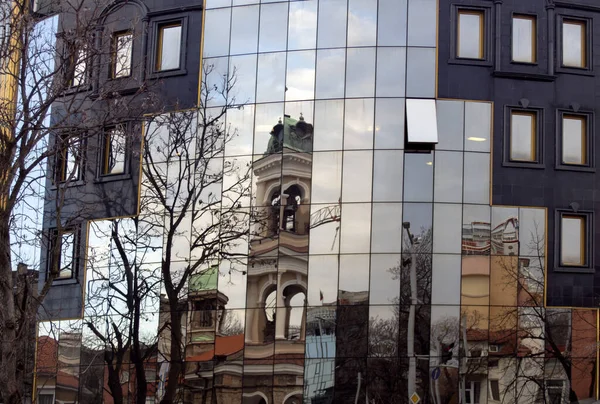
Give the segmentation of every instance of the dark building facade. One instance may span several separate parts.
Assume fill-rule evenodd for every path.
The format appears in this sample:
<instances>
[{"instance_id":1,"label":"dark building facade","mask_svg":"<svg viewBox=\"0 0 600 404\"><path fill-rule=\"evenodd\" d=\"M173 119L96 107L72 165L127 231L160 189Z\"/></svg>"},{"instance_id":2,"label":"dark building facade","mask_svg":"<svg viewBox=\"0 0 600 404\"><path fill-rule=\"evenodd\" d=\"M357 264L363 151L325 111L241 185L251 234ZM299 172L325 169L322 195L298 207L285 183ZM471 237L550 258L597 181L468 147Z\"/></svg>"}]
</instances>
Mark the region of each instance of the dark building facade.
<instances>
[{"instance_id":1,"label":"dark building facade","mask_svg":"<svg viewBox=\"0 0 600 404\"><path fill-rule=\"evenodd\" d=\"M144 373L146 402L233 404L426 403L593 403L598 397L599 314L596 287L596 149L596 74L600 64L600 7L591 0L308 0L304 1L206 0L202 3L119 1L106 7L104 27L93 40L113 58L103 64L103 51L95 55L87 83L76 90L98 94L90 103L90 114L110 118L102 130L85 138L85 160L66 185L65 204L56 205L57 173L48 179L44 227L49 241L42 251L44 266L53 261L50 252L59 250L65 273L53 285L39 324L37 395L53 403L100 403L133 401ZM63 177L71 162L58 161ZM60 99L53 114L61 115Z\"/></svg>"}]
</instances>

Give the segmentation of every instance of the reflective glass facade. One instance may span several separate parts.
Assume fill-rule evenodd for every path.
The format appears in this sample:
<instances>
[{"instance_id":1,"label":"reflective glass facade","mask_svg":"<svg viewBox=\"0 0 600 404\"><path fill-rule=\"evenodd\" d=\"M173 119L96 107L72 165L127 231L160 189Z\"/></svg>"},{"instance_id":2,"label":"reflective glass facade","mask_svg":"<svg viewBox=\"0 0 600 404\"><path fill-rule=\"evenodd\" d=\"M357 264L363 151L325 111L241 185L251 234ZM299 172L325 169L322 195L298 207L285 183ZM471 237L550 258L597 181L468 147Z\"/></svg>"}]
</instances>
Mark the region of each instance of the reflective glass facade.
<instances>
[{"instance_id":1,"label":"reflective glass facade","mask_svg":"<svg viewBox=\"0 0 600 404\"><path fill-rule=\"evenodd\" d=\"M547 255L555 253L548 234L549 210L544 206L504 206L491 203L494 118L494 100L437 99L438 9L437 0L322 0L286 1L206 0L202 69L207 74L199 95L204 108L156 116L144 127L138 216L89 221L86 226L83 314L81 318L40 323L38 338L37 391L67 402L113 402L107 391L119 384L125 399L138 387L131 347L118 336L136 331L142 340L148 402L161 402L175 361L184 368L177 389L178 402L224 404L410 403L565 403L597 397L598 310L546 307ZM536 159L533 117L524 140L531 150L519 161ZM406 108L414 100L429 102L427 110ZM182 340L173 342L169 327L180 327ZM433 137L420 137L411 122L423 124L423 132ZM140 301L131 302L129 291L139 291ZM206 135L208 121L216 132ZM117 362L128 364L111 372Z\"/></svg>"}]
</instances>

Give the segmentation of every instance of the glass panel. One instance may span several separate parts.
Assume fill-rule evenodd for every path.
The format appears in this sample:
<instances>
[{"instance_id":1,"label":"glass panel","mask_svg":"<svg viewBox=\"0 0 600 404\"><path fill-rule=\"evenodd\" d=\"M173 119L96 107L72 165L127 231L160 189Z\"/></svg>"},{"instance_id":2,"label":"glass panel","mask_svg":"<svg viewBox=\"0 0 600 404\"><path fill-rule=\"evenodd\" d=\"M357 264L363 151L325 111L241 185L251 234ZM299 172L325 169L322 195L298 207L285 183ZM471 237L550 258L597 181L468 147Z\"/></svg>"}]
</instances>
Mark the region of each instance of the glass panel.
<instances>
[{"instance_id":1,"label":"glass panel","mask_svg":"<svg viewBox=\"0 0 600 404\"><path fill-rule=\"evenodd\" d=\"M212 8L225 7L231 6L231 0L206 0L206 8L208 9Z\"/></svg>"},{"instance_id":2,"label":"glass panel","mask_svg":"<svg viewBox=\"0 0 600 404\"><path fill-rule=\"evenodd\" d=\"M125 172L126 138L124 128L120 126L109 130L106 134L105 158L103 174L119 174Z\"/></svg>"},{"instance_id":3,"label":"glass panel","mask_svg":"<svg viewBox=\"0 0 600 404\"><path fill-rule=\"evenodd\" d=\"M364 202L372 200L371 199L373 160L373 151L345 151L343 159L343 171L342 202Z\"/></svg>"},{"instance_id":4,"label":"glass panel","mask_svg":"<svg viewBox=\"0 0 600 404\"><path fill-rule=\"evenodd\" d=\"M491 237L491 255L504 255L508 256L519 255L519 237L518 233L519 227L518 208L499 207L495 206L492 210Z\"/></svg>"},{"instance_id":5,"label":"glass panel","mask_svg":"<svg viewBox=\"0 0 600 404\"><path fill-rule=\"evenodd\" d=\"M460 304L461 268L461 255L433 254L432 271L432 290L431 305L456 305Z\"/></svg>"},{"instance_id":6,"label":"glass panel","mask_svg":"<svg viewBox=\"0 0 600 404\"><path fill-rule=\"evenodd\" d=\"M490 152L491 125L491 103L481 102L465 102L465 151L473 151Z\"/></svg>"},{"instance_id":7,"label":"glass panel","mask_svg":"<svg viewBox=\"0 0 600 404\"><path fill-rule=\"evenodd\" d=\"M404 155L403 151L389 150L383 150L381 151L375 151L374 158L373 193L373 200L381 202L384 201L402 201L402 197L403 165Z\"/></svg>"},{"instance_id":8,"label":"glass panel","mask_svg":"<svg viewBox=\"0 0 600 404\"><path fill-rule=\"evenodd\" d=\"M409 18L408 23L408 46L412 46L435 47L437 38L437 0L409 0L408 13Z\"/></svg>"},{"instance_id":9,"label":"glass panel","mask_svg":"<svg viewBox=\"0 0 600 404\"><path fill-rule=\"evenodd\" d=\"M439 202L447 202L462 203L463 165L463 152L457 152L436 151L435 161L434 192L434 201Z\"/></svg>"},{"instance_id":10,"label":"glass panel","mask_svg":"<svg viewBox=\"0 0 600 404\"><path fill-rule=\"evenodd\" d=\"M343 47L346 45L347 7L347 0L329 0L319 2L319 14L321 17L318 21L318 37L317 48L323 48Z\"/></svg>"},{"instance_id":11,"label":"glass panel","mask_svg":"<svg viewBox=\"0 0 600 404\"><path fill-rule=\"evenodd\" d=\"M71 85L75 87L86 84L87 80L90 75L88 71L88 60L90 57L86 48L80 49L77 53L77 57L74 68L73 77Z\"/></svg>"},{"instance_id":12,"label":"glass panel","mask_svg":"<svg viewBox=\"0 0 600 404\"><path fill-rule=\"evenodd\" d=\"M344 100L333 100L329 101L315 101L315 110L314 131L315 131L313 148L315 151L320 150L341 150L342 146L344 105Z\"/></svg>"},{"instance_id":13,"label":"glass panel","mask_svg":"<svg viewBox=\"0 0 600 404\"><path fill-rule=\"evenodd\" d=\"M537 159L536 153L537 149L536 142L536 135L537 131L536 124L536 113L520 112L512 111L510 117L511 121L510 136L510 159L518 161L536 161Z\"/></svg>"},{"instance_id":14,"label":"glass panel","mask_svg":"<svg viewBox=\"0 0 600 404\"><path fill-rule=\"evenodd\" d=\"M279 3L275 4L265 4L261 5L260 14L259 52L269 52L282 51L286 50L287 42L287 29L288 7L288 3Z\"/></svg>"},{"instance_id":15,"label":"glass panel","mask_svg":"<svg viewBox=\"0 0 600 404\"><path fill-rule=\"evenodd\" d=\"M222 8L224 9L207 10L206 12L204 36L204 46L203 51L204 57L224 56L228 54L229 48L229 41L231 17L231 8Z\"/></svg>"},{"instance_id":16,"label":"glass panel","mask_svg":"<svg viewBox=\"0 0 600 404\"><path fill-rule=\"evenodd\" d=\"M313 155L313 165L312 186L311 190L312 194L312 203L335 203L339 201L341 197L342 156L342 152L315 152Z\"/></svg>"},{"instance_id":17,"label":"glass panel","mask_svg":"<svg viewBox=\"0 0 600 404\"><path fill-rule=\"evenodd\" d=\"M406 48L377 48L377 64L376 93L377 97L403 97L405 94L405 80L406 58Z\"/></svg>"},{"instance_id":18,"label":"glass panel","mask_svg":"<svg viewBox=\"0 0 600 404\"><path fill-rule=\"evenodd\" d=\"M405 153L404 183L404 200L416 202L431 202L433 199L433 165L434 157L433 153Z\"/></svg>"},{"instance_id":19,"label":"glass panel","mask_svg":"<svg viewBox=\"0 0 600 404\"><path fill-rule=\"evenodd\" d=\"M470 203L489 204L490 194L490 154L486 153L464 153L464 186L463 203Z\"/></svg>"},{"instance_id":20,"label":"glass panel","mask_svg":"<svg viewBox=\"0 0 600 404\"><path fill-rule=\"evenodd\" d=\"M482 205L463 205L462 255L489 255L491 248L491 215L490 206Z\"/></svg>"},{"instance_id":21,"label":"glass panel","mask_svg":"<svg viewBox=\"0 0 600 404\"><path fill-rule=\"evenodd\" d=\"M484 55L484 33L483 12L460 10L458 14L458 31L457 56L461 58L479 59L483 59Z\"/></svg>"},{"instance_id":22,"label":"glass panel","mask_svg":"<svg viewBox=\"0 0 600 404\"><path fill-rule=\"evenodd\" d=\"M370 263L368 254L354 254L352 255L340 255L340 262L338 301L341 304L363 304L368 303Z\"/></svg>"},{"instance_id":23,"label":"glass panel","mask_svg":"<svg viewBox=\"0 0 600 404\"><path fill-rule=\"evenodd\" d=\"M308 306L321 306L325 303L330 304L335 302L337 297L338 283L338 255L312 255L309 257L308 280Z\"/></svg>"},{"instance_id":24,"label":"glass panel","mask_svg":"<svg viewBox=\"0 0 600 404\"><path fill-rule=\"evenodd\" d=\"M257 91L256 98L256 102L264 102L283 101L285 93L286 52L262 54L258 55Z\"/></svg>"},{"instance_id":25,"label":"glass panel","mask_svg":"<svg viewBox=\"0 0 600 404\"><path fill-rule=\"evenodd\" d=\"M126 33L116 34L113 40L114 53L112 78L128 77L131 73L133 34L129 32Z\"/></svg>"},{"instance_id":26,"label":"glass panel","mask_svg":"<svg viewBox=\"0 0 600 404\"><path fill-rule=\"evenodd\" d=\"M347 50L346 83L346 97L373 97L375 88L375 48L356 48Z\"/></svg>"},{"instance_id":27,"label":"glass panel","mask_svg":"<svg viewBox=\"0 0 600 404\"><path fill-rule=\"evenodd\" d=\"M231 35L230 54L232 55L236 54L253 53L257 53L258 37L258 31L259 5L254 6L236 7L232 9Z\"/></svg>"},{"instance_id":28,"label":"glass panel","mask_svg":"<svg viewBox=\"0 0 600 404\"><path fill-rule=\"evenodd\" d=\"M346 53L345 49L332 49L330 50L321 50L317 51L316 93L316 99L333 98L344 98L345 71Z\"/></svg>"},{"instance_id":29,"label":"glass panel","mask_svg":"<svg viewBox=\"0 0 600 404\"><path fill-rule=\"evenodd\" d=\"M307 49L314 49L316 41L317 17L317 0L306 0L299 2L290 2L289 15L288 50Z\"/></svg>"},{"instance_id":30,"label":"glass panel","mask_svg":"<svg viewBox=\"0 0 600 404\"><path fill-rule=\"evenodd\" d=\"M345 104L344 141L344 150L355 149L373 149L373 143L374 99L347 99Z\"/></svg>"},{"instance_id":31,"label":"glass panel","mask_svg":"<svg viewBox=\"0 0 600 404\"><path fill-rule=\"evenodd\" d=\"M566 164L574 164L583 165L587 164L587 143L586 118L582 116L572 116L564 115L562 121L563 121L562 130L562 162Z\"/></svg>"},{"instance_id":32,"label":"glass panel","mask_svg":"<svg viewBox=\"0 0 600 404\"><path fill-rule=\"evenodd\" d=\"M254 105L249 105L242 108L229 109L227 115L227 124L230 129L230 133L235 133L225 147L225 156L236 156L251 155L252 153L253 132L254 122Z\"/></svg>"},{"instance_id":33,"label":"glass panel","mask_svg":"<svg viewBox=\"0 0 600 404\"><path fill-rule=\"evenodd\" d=\"M160 27L159 53L157 61L157 70L165 70L176 69L180 67L181 32L182 28L180 24L175 25Z\"/></svg>"},{"instance_id":34,"label":"glass panel","mask_svg":"<svg viewBox=\"0 0 600 404\"><path fill-rule=\"evenodd\" d=\"M74 272L75 257L76 251L76 234L73 232L66 232L61 236L60 245L60 263L59 274L58 279L68 279L72 277Z\"/></svg>"},{"instance_id":35,"label":"glass panel","mask_svg":"<svg viewBox=\"0 0 600 404\"><path fill-rule=\"evenodd\" d=\"M348 46L374 46L376 42L377 14L377 0L349 0L348 29Z\"/></svg>"},{"instance_id":36,"label":"glass panel","mask_svg":"<svg viewBox=\"0 0 600 404\"><path fill-rule=\"evenodd\" d=\"M378 46L406 46L407 22L407 0L379 0L378 21Z\"/></svg>"},{"instance_id":37,"label":"glass panel","mask_svg":"<svg viewBox=\"0 0 600 404\"><path fill-rule=\"evenodd\" d=\"M368 253L370 249L371 205L366 203L356 204L343 204L342 209L341 234L341 245L340 249L342 253ZM332 243L329 240L328 244ZM312 245L313 240L310 241Z\"/></svg>"},{"instance_id":38,"label":"glass panel","mask_svg":"<svg viewBox=\"0 0 600 404\"><path fill-rule=\"evenodd\" d=\"M409 230L412 235L419 239L419 250L422 254L430 254L432 245L432 236L431 232L432 226L432 218L433 208L431 203L405 203L403 207L403 222L409 222ZM403 237L403 251L409 251L411 245L406 230L404 230ZM429 276L431 273L431 268L429 268ZM422 258L426 261L425 257Z\"/></svg>"},{"instance_id":39,"label":"glass panel","mask_svg":"<svg viewBox=\"0 0 600 404\"><path fill-rule=\"evenodd\" d=\"M283 103L276 103L272 104L260 104L256 105L256 112L254 126L254 155L261 155L266 152L269 144L272 137L270 133L278 122L283 120Z\"/></svg>"},{"instance_id":40,"label":"glass panel","mask_svg":"<svg viewBox=\"0 0 600 404\"><path fill-rule=\"evenodd\" d=\"M437 119L437 123L439 135L439 142L435 150L464 150L464 102L458 101L436 100Z\"/></svg>"},{"instance_id":41,"label":"glass panel","mask_svg":"<svg viewBox=\"0 0 600 404\"><path fill-rule=\"evenodd\" d=\"M434 203L433 236L433 253L461 254L461 232L462 206L459 204L442 204Z\"/></svg>"},{"instance_id":42,"label":"glass panel","mask_svg":"<svg viewBox=\"0 0 600 404\"><path fill-rule=\"evenodd\" d=\"M405 99L400 98L394 99L376 99L375 134L375 149L403 149L404 145L405 123Z\"/></svg>"},{"instance_id":43,"label":"glass panel","mask_svg":"<svg viewBox=\"0 0 600 404\"><path fill-rule=\"evenodd\" d=\"M416 48L412 47L407 49L407 64L406 97L414 97L435 98L436 69L436 48Z\"/></svg>"},{"instance_id":44,"label":"glass panel","mask_svg":"<svg viewBox=\"0 0 600 404\"><path fill-rule=\"evenodd\" d=\"M401 256L398 254L372 254L371 259L370 284L370 292L369 296L371 305L378 304L396 304L399 302L400 282L400 278L398 275L398 270L400 267L400 262Z\"/></svg>"},{"instance_id":45,"label":"glass panel","mask_svg":"<svg viewBox=\"0 0 600 404\"><path fill-rule=\"evenodd\" d=\"M514 16L512 21L513 25L512 30L512 60L519 62L534 63L536 60L536 16Z\"/></svg>"},{"instance_id":46,"label":"glass panel","mask_svg":"<svg viewBox=\"0 0 600 404\"><path fill-rule=\"evenodd\" d=\"M586 23L582 21L563 20L562 29L562 65L570 67L586 67L587 63L586 48Z\"/></svg>"},{"instance_id":47,"label":"glass panel","mask_svg":"<svg viewBox=\"0 0 600 404\"><path fill-rule=\"evenodd\" d=\"M520 243L519 248L519 252L521 256L528 256L543 257L545 254L545 239L546 209L542 208L519 208L519 239Z\"/></svg>"},{"instance_id":48,"label":"glass panel","mask_svg":"<svg viewBox=\"0 0 600 404\"><path fill-rule=\"evenodd\" d=\"M235 80L235 85L231 87L228 97L228 102L235 105L244 105L244 108L253 109L253 106L246 105L255 101L256 81L257 55L252 53L251 55L235 56L230 58L229 75L229 80ZM234 110L229 108L226 113L230 114Z\"/></svg>"},{"instance_id":49,"label":"glass panel","mask_svg":"<svg viewBox=\"0 0 600 404\"><path fill-rule=\"evenodd\" d=\"M287 61L286 93L285 91L286 101L314 99L315 77L315 51L303 51L301 52L289 52Z\"/></svg>"},{"instance_id":50,"label":"glass panel","mask_svg":"<svg viewBox=\"0 0 600 404\"><path fill-rule=\"evenodd\" d=\"M438 143L438 137L436 107L435 100L419 99L406 99L406 105L408 140L409 143Z\"/></svg>"},{"instance_id":51,"label":"glass panel","mask_svg":"<svg viewBox=\"0 0 600 404\"><path fill-rule=\"evenodd\" d=\"M336 254L339 250L339 238L341 209L339 204L333 204L325 205L313 204L311 207L311 216L309 254Z\"/></svg>"},{"instance_id":52,"label":"glass panel","mask_svg":"<svg viewBox=\"0 0 600 404\"><path fill-rule=\"evenodd\" d=\"M377 203L373 205L372 220L371 253L386 253L401 252L402 224L402 204L393 204Z\"/></svg>"},{"instance_id":53,"label":"glass panel","mask_svg":"<svg viewBox=\"0 0 600 404\"><path fill-rule=\"evenodd\" d=\"M206 59L203 62L203 75L205 78L201 88L202 93L201 96L209 98L205 103L208 107L226 105L227 89L223 87L226 84L224 79L228 74L229 59L225 57Z\"/></svg>"},{"instance_id":54,"label":"glass panel","mask_svg":"<svg viewBox=\"0 0 600 404\"><path fill-rule=\"evenodd\" d=\"M585 246L586 242L585 237L585 219L581 217L565 215L561 217L561 265L576 266L580 266L585 265Z\"/></svg>"}]
</instances>

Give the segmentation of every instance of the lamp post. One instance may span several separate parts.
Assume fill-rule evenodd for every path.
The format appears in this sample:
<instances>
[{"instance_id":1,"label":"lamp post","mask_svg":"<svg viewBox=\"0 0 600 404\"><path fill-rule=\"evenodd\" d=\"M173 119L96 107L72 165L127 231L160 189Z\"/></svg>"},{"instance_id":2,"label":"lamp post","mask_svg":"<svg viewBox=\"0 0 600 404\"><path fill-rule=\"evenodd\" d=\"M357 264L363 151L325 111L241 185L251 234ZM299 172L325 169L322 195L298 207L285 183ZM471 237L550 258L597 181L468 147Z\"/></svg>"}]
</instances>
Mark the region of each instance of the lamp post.
<instances>
[{"instance_id":1,"label":"lamp post","mask_svg":"<svg viewBox=\"0 0 600 404\"><path fill-rule=\"evenodd\" d=\"M417 255L416 250L418 242L410 232L410 222L403 222L403 228L406 230L410 244L408 253L410 254L410 288L411 292L408 323L407 328L407 354L409 358L408 385L408 396L409 400L416 391L416 358L414 350L416 305L418 304L417 295L416 262Z\"/></svg>"}]
</instances>

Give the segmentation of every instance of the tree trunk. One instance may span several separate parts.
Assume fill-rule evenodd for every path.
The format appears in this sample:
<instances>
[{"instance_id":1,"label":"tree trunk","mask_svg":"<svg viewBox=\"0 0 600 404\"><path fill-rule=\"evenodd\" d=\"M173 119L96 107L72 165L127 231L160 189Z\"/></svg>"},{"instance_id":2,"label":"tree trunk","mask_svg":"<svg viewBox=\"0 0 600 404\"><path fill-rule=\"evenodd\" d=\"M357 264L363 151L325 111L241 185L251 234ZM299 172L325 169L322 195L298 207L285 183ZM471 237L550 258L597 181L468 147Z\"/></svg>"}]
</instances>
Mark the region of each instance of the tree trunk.
<instances>
[{"instance_id":1,"label":"tree trunk","mask_svg":"<svg viewBox=\"0 0 600 404\"><path fill-rule=\"evenodd\" d=\"M108 361L108 357L106 361L107 365L106 367L108 370L108 386L111 393L112 399L113 404L123 404L123 393L120 381L120 371L122 367L122 363L118 360L114 367L113 366L112 361Z\"/></svg>"},{"instance_id":2,"label":"tree trunk","mask_svg":"<svg viewBox=\"0 0 600 404\"><path fill-rule=\"evenodd\" d=\"M171 339L170 344L170 365L168 373L168 379L166 385L165 394L160 404L173 404L176 396L177 390L179 386L179 380L182 374L183 366L183 356L181 351L182 343L181 320L180 311L178 311L178 303L176 298L174 302L170 298L170 320L171 324L170 331L170 335Z\"/></svg>"},{"instance_id":3,"label":"tree trunk","mask_svg":"<svg viewBox=\"0 0 600 404\"><path fill-rule=\"evenodd\" d=\"M24 353L22 349L24 338L19 339L17 333L18 324L20 320L17 316L15 309L15 302L13 292L13 279L10 255L10 236L8 222L4 211L0 216L0 298L2 302L0 306L0 336L1 340L0 383L0 393L5 403L10 404L21 404L23 395L22 388L22 373L24 369L23 363Z\"/></svg>"},{"instance_id":4,"label":"tree trunk","mask_svg":"<svg viewBox=\"0 0 600 404\"><path fill-rule=\"evenodd\" d=\"M135 304L133 320L133 328L132 349L131 353L132 359L135 369L136 380L135 387L135 404L146 404L147 386L144 358L141 351L139 336L140 310L140 298L137 294L134 296Z\"/></svg>"}]
</instances>

